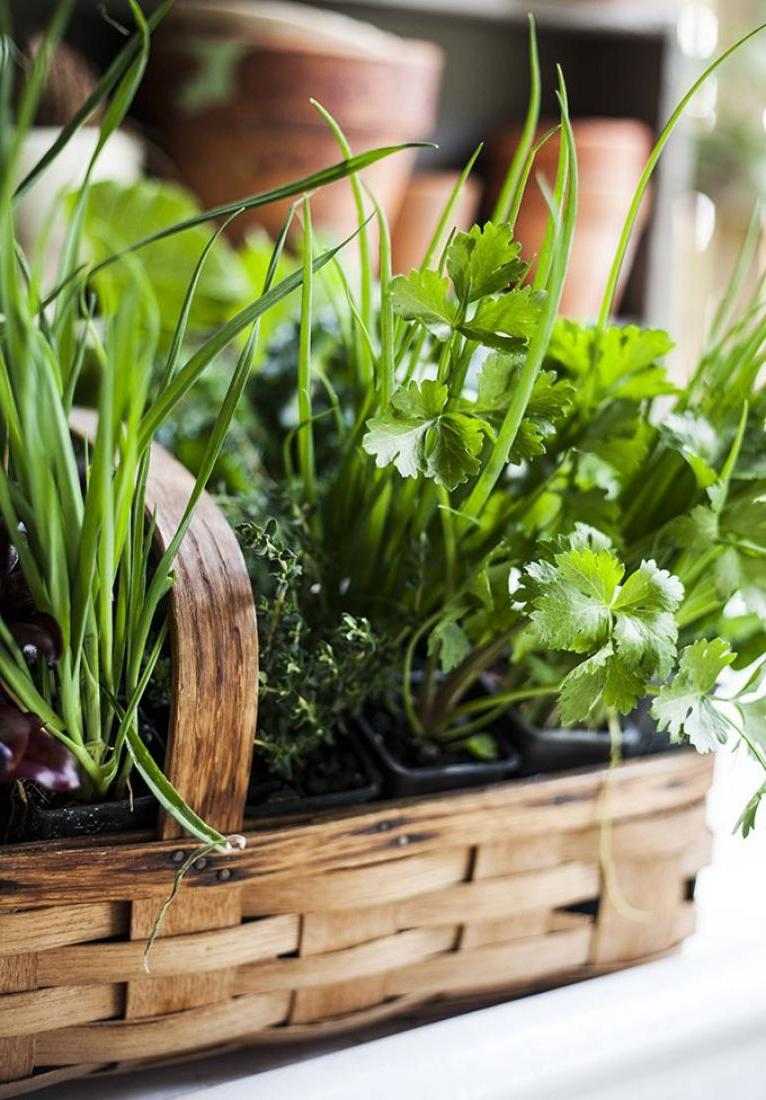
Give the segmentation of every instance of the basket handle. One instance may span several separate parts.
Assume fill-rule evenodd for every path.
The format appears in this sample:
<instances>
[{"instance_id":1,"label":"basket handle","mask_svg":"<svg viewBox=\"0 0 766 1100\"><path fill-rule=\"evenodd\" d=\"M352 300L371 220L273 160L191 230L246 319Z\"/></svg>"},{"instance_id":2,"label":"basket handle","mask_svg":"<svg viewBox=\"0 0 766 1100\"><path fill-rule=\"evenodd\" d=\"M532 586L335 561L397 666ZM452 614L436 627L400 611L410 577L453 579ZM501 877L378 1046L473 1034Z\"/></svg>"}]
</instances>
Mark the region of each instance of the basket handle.
<instances>
[{"instance_id":1,"label":"basket handle","mask_svg":"<svg viewBox=\"0 0 766 1100\"><path fill-rule=\"evenodd\" d=\"M174 562L175 582L170 592L168 609L173 666L173 692L164 772L182 797L207 823L226 835L242 828L252 759L257 703L258 644L255 610L250 579L237 539L219 508L208 494L203 492ZM147 510L156 514L158 548L163 551L175 534L194 485L194 477L161 446L152 447L146 494ZM89 410L74 409L70 421L74 433L92 439L95 435L97 416ZM184 834L180 826L167 813L161 813L158 828L160 839L174 839Z\"/></svg>"}]
</instances>

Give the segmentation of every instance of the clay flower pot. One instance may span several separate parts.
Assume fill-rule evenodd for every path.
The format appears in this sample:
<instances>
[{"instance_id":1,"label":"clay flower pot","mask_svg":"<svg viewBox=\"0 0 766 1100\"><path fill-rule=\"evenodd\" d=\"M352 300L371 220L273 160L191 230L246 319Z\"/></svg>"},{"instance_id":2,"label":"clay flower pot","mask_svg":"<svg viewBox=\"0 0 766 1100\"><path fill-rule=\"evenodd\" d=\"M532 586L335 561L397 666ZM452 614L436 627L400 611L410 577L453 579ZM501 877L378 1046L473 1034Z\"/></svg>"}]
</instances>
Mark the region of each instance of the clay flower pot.
<instances>
[{"instance_id":1,"label":"clay flower pot","mask_svg":"<svg viewBox=\"0 0 766 1100\"><path fill-rule=\"evenodd\" d=\"M579 319L592 319L596 315L624 219L652 143L652 133L647 125L637 120L591 118L574 120L573 127L577 149L580 186L578 212L572 255L562 300L562 312ZM527 189L517 223L516 232L527 256L533 259L542 244L548 213L544 198L533 177ZM521 132L517 127L501 134L490 149L489 195L494 198L498 193ZM555 175L560 140L555 134L540 151L535 162L535 174L541 174L552 185ZM618 303L630 270L638 239L649 215L649 201L644 201L623 269L617 297ZM541 134L549 128L543 124Z\"/></svg>"},{"instance_id":2,"label":"clay flower pot","mask_svg":"<svg viewBox=\"0 0 766 1100\"><path fill-rule=\"evenodd\" d=\"M415 172L406 191L398 217L392 231L392 261L394 272L405 273L419 266L428 247L440 215L460 175L457 171L441 170L428 172ZM468 229L473 223L479 206L481 188L478 180L469 178L465 183L448 228Z\"/></svg>"},{"instance_id":3,"label":"clay flower pot","mask_svg":"<svg viewBox=\"0 0 766 1100\"><path fill-rule=\"evenodd\" d=\"M297 5L194 1L179 6L157 36L147 77L148 109L183 182L196 192L205 205L213 205L271 188L288 179L307 175L341 159L333 137L309 101L315 97L340 122L354 151L428 137L435 121L442 62L442 51L431 43L399 39L351 19ZM407 151L373 165L364 176L392 223L395 219L414 163L415 151ZM345 180L318 192L311 207L316 227L334 238L352 232L356 221ZM234 223L234 234L242 237L255 222L275 235L284 220L286 205L277 203L248 213Z\"/></svg>"}]
</instances>

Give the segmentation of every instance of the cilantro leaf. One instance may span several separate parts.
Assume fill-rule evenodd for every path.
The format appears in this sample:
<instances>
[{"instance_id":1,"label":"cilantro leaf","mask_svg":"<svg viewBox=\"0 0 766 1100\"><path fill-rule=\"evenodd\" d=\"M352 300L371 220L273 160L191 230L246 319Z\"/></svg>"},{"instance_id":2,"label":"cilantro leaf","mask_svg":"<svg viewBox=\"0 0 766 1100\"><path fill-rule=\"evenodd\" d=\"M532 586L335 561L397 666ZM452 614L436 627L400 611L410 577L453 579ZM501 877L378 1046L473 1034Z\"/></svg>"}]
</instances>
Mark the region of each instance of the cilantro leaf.
<instances>
[{"instance_id":1,"label":"cilantro leaf","mask_svg":"<svg viewBox=\"0 0 766 1100\"><path fill-rule=\"evenodd\" d=\"M518 283L525 275L528 266L520 259L520 244L514 240L511 228L507 225L488 222L482 227L475 225L467 232L458 232L448 248L446 259L447 269L453 281L458 298L462 303L467 304L486 296L504 290L512 284Z\"/></svg>"},{"instance_id":2,"label":"cilantro leaf","mask_svg":"<svg viewBox=\"0 0 766 1100\"><path fill-rule=\"evenodd\" d=\"M652 560L642 562L639 568L629 576L611 605L615 614L614 637L617 653L628 662L640 667L647 659L651 672L663 677L668 675L675 657L678 632L674 614L684 596L684 588L678 578L663 570Z\"/></svg>"},{"instance_id":3,"label":"cilantro leaf","mask_svg":"<svg viewBox=\"0 0 766 1100\"><path fill-rule=\"evenodd\" d=\"M733 662L735 655L726 642L718 638L711 641L701 640L685 648L681 655L678 670L673 680L659 691L653 702L652 711L661 732L668 732L675 741L685 737L701 752L708 752L726 742L731 726L712 694L722 670Z\"/></svg>"},{"instance_id":4,"label":"cilantro leaf","mask_svg":"<svg viewBox=\"0 0 766 1100\"><path fill-rule=\"evenodd\" d=\"M694 554L703 554L716 545L719 539L719 518L717 512L705 505L697 505L688 513L675 518L667 524L662 533L662 540L677 549L682 549Z\"/></svg>"},{"instance_id":5,"label":"cilantro leaf","mask_svg":"<svg viewBox=\"0 0 766 1100\"><path fill-rule=\"evenodd\" d=\"M633 710L645 689L644 678L635 673L627 664L616 655L611 644L606 644L590 658L582 662L569 673L563 682L560 694L561 722L567 726L590 719L592 715L604 708L616 709L620 714L626 714Z\"/></svg>"},{"instance_id":6,"label":"cilantro leaf","mask_svg":"<svg viewBox=\"0 0 766 1100\"><path fill-rule=\"evenodd\" d=\"M530 618L543 644L552 648L584 653L608 640L611 620L610 613L611 603L624 574L624 567L612 549L576 547L555 555L555 562L538 561L527 566L528 587L532 592L532 613Z\"/></svg>"},{"instance_id":7,"label":"cilantro leaf","mask_svg":"<svg viewBox=\"0 0 766 1100\"><path fill-rule=\"evenodd\" d=\"M419 322L438 339L444 341L448 338L457 319L457 306L450 296L449 282L447 278L431 270L420 271L414 270L408 276L398 275L391 282L391 298L394 311L400 316L407 320Z\"/></svg>"},{"instance_id":8,"label":"cilantro leaf","mask_svg":"<svg viewBox=\"0 0 766 1100\"><path fill-rule=\"evenodd\" d=\"M645 692L652 677L668 675L676 656L677 630L675 614L685 594L680 581L652 561L645 561L623 581L625 567L605 537L581 525L568 540L559 540L552 561L541 560L527 566L525 588L531 609L530 618L539 642L546 647L590 656L572 669L562 683L561 696L562 719L566 724L587 719L603 705L627 714Z\"/></svg>"}]
</instances>

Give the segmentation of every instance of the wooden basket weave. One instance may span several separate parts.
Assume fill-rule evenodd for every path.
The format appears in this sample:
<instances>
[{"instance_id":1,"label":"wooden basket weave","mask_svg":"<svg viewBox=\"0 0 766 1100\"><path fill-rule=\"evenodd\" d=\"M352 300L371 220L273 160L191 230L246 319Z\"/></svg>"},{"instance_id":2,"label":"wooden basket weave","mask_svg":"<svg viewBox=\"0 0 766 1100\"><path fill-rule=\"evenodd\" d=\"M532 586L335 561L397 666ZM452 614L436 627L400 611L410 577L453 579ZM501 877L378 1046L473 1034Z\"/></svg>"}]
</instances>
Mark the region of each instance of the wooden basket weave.
<instances>
[{"instance_id":1,"label":"wooden basket weave","mask_svg":"<svg viewBox=\"0 0 766 1100\"><path fill-rule=\"evenodd\" d=\"M150 976L144 966L144 944L179 866L194 847L168 818L160 820L159 835L30 844L0 850L0 1082L0 1097L16 1096L66 1080L173 1060L213 1049L317 1037L392 1016L500 999L630 965L674 948L694 924L690 884L710 855L704 803L712 774L708 760L684 751L599 770L332 813L275 827L248 823L248 845L242 852L199 856L183 882L150 955ZM170 777L194 808L227 834L242 829L256 699L257 636L249 581L236 541L212 502L205 498L179 554L171 610L174 644L175 693L167 762ZM158 451L153 464L151 494L162 538L169 538L187 497L191 480L171 458Z\"/></svg>"}]
</instances>

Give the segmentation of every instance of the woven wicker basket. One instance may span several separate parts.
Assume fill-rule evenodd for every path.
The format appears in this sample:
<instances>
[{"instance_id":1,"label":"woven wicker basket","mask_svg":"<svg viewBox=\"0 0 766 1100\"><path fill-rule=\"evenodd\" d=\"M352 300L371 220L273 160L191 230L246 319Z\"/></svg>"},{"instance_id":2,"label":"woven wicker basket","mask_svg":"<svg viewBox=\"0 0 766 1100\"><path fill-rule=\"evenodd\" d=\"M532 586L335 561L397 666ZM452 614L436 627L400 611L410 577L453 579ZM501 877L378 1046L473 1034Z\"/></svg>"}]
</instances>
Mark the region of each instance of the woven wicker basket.
<instances>
[{"instance_id":1,"label":"woven wicker basket","mask_svg":"<svg viewBox=\"0 0 766 1100\"><path fill-rule=\"evenodd\" d=\"M72 1078L121 1071L223 1048L316 1037L369 1024L384 1017L451 1010L577 980L647 959L674 948L692 929L691 882L710 854L704 803L711 773L708 760L683 752L593 771L337 812L274 827L248 823L248 847L239 853L200 856L187 875L150 955L151 977L144 968L144 944L178 867L194 847L168 818L160 822L158 838L140 835L8 847L0 852L0 1082L0 1097L16 1096ZM167 766L172 780L196 809L226 833L240 830L249 771L256 697L256 631L249 581L235 539L211 501L205 498L181 550L171 608L174 642L175 692ZM190 489L189 478L174 461L157 452L150 484L162 538L169 537Z\"/></svg>"}]
</instances>

